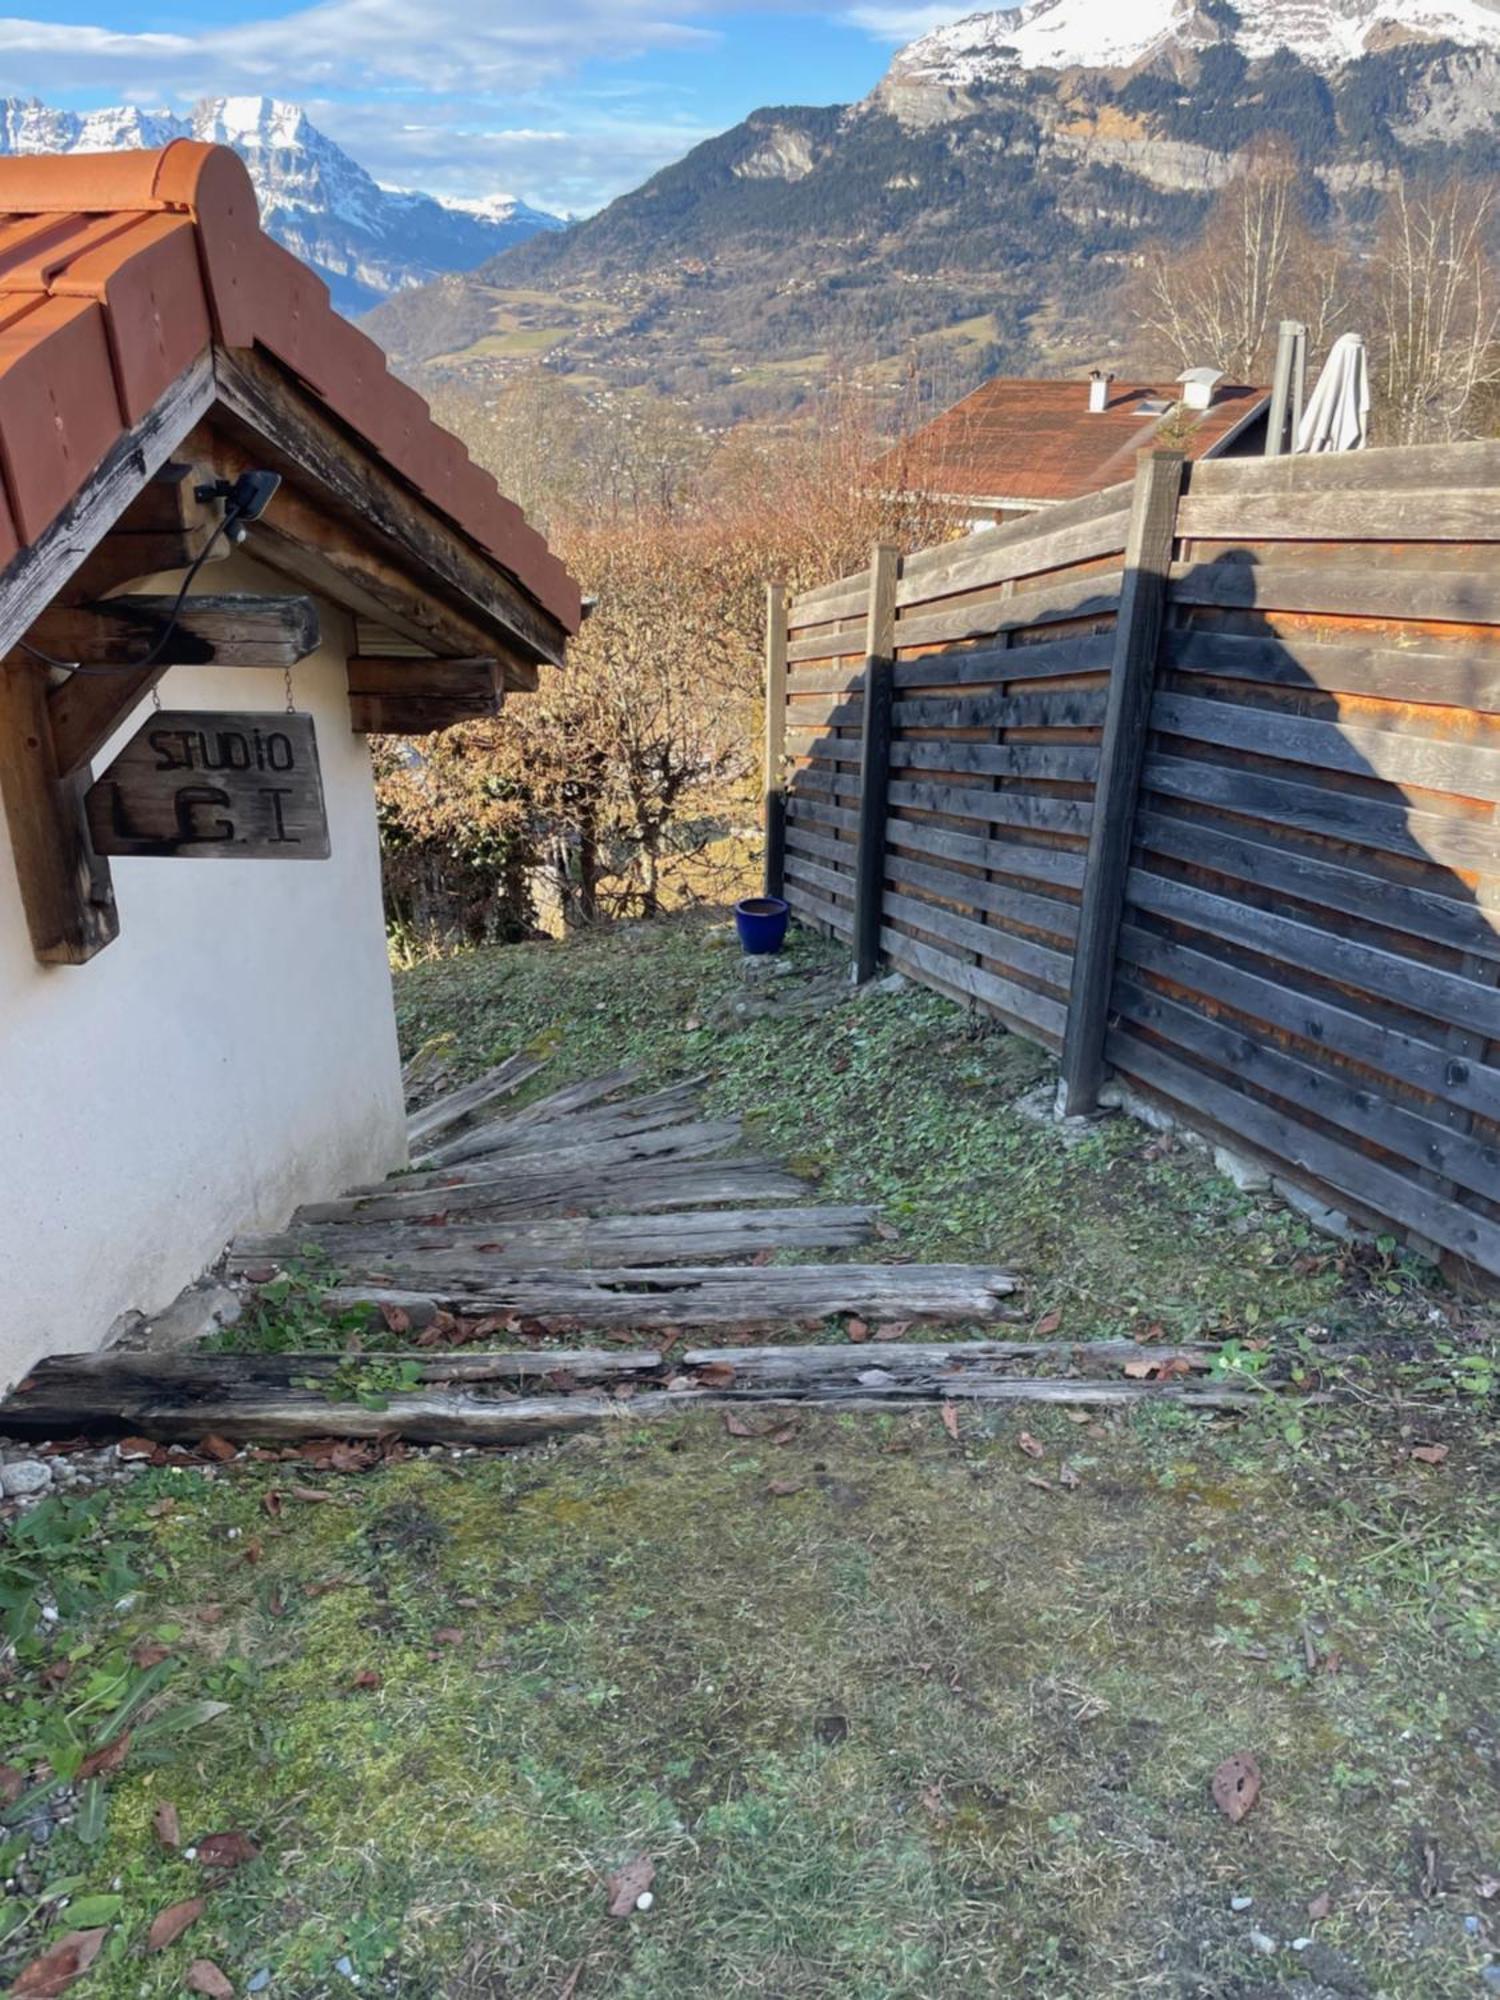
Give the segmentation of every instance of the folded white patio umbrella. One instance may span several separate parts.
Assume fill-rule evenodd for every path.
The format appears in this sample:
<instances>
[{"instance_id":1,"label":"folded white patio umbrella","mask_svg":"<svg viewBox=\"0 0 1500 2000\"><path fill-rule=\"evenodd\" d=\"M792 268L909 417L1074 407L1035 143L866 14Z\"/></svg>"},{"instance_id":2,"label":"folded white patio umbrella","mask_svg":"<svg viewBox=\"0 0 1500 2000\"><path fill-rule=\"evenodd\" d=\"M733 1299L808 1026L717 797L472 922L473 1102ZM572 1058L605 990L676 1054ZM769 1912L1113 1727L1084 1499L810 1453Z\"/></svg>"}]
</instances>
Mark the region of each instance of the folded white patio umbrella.
<instances>
[{"instance_id":1,"label":"folded white patio umbrella","mask_svg":"<svg viewBox=\"0 0 1500 2000\"><path fill-rule=\"evenodd\" d=\"M1362 336L1351 332L1339 337L1331 349L1316 384L1306 403L1297 433L1296 450L1300 453L1339 452L1361 449L1366 445L1370 399L1365 349Z\"/></svg>"}]
</instances>

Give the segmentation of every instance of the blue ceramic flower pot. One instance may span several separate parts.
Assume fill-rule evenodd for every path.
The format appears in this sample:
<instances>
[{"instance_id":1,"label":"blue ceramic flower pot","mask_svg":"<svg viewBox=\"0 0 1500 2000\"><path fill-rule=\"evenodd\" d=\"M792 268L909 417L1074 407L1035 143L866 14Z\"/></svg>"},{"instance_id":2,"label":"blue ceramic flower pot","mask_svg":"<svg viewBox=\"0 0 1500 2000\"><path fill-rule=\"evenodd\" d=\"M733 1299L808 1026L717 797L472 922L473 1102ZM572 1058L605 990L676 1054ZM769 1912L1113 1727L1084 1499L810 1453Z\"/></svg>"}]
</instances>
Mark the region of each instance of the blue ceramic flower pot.
<instances>
[{"instance_id":1,"label":"blue ceramic flower pot","mask_svg":"<svg viewBox=\"0 0 1500 2000\"><path fill-rule=\"evenodd\" d=\"M779 953L784 946L789 916L789 905L781 898L762 896L744 899L735 906L735 921L742 950L747 956Z\"/></svg>"}]
</instances>

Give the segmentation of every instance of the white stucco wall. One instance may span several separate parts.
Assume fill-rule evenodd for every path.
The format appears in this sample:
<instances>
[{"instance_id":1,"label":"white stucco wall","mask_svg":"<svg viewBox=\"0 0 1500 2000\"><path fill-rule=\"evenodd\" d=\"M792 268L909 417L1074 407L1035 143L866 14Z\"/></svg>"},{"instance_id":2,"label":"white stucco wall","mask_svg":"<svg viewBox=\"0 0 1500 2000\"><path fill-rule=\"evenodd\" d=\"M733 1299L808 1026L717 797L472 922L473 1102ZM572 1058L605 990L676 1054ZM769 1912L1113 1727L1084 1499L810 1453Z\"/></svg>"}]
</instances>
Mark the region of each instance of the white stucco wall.
<instances>
[{"instance_id":1,"label":"white stucco wall","mask_svg":"<svg viewBox=\"0 0 1500 2000\"><path fill-rule=\"evenodd\" d=\"M32 955L3 816L0 820L0 1384L8 1384L43 1352L96 1348L122 1313L158 1310L213 1259L236 1230L278 1228L298 1203L380 1175L404 1159L402 1096L380 895L377 828L367 744L349 728L344 658L350 635L342 613L322 605L323 649L294 669L297 706L315 716L333 853L326 862L118 859L112 863L122 934L84 967L39 965ZM164 706L277 710L285 705L280 673L227 669L175 669L160 684ZM238 556L207 572L212 590L288 590ZM144 705L119 734L129 736L145 714Z\"/></svg>"}]
</instances>

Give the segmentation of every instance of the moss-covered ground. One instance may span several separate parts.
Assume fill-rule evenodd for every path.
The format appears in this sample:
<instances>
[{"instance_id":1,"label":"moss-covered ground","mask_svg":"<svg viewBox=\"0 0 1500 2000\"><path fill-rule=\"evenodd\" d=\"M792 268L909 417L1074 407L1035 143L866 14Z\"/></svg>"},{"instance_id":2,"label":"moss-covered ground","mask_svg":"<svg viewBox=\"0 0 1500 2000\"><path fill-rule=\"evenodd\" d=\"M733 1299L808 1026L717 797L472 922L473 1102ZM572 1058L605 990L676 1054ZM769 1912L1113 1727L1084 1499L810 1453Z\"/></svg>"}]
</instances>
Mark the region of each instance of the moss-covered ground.
<instances>
[{"instance_id":1,"label":"moss-covered ground","mask_svg":"<svg viewBox=\"0 0 1500 2000\"><path fill-rule=\"evenodd\" d=\"M1046 1064L937 999L908 991L739 1024L739 969L714 929L687 922L424 968L401 980L403 1036L459 1078L523 1044L556 1050L548 1085L634 1056L654 1078L708 1070L712 1096L752 1113L763 1145L888 1208L910 1253L1007 1258L1026 1274L1028 1310L1079 1337L1150 1329L1226 1334L1252 1377L1260 1347L1324 1327L1382 1357L1338 1374L1335 1401L1299 1407L1269 1394L1249 1420L1157 1410L1121 1417L1039 1410L853 1416L816 1413L745 1438L709 1412L643 1425L516 1455L403 1455L350 1471L268 1458L151 1469L87 1499L51 1499L11 1523L0 1588L16 1652L0 1688L0 1753L34 1792L11 1805L0 1970L13 1972L70 1929L106 1933L78 1993L106 2000L181 1994L194 1959L220 1966L232 1990L305 2000L369 1993L493 2000L990 1996L1446 2000L1483 1993L1500 1934L1500 1499L1495 1478L1493 1318L1387 1248L1332 1248L1141 1129L1116 1121L1071 1150L1010 1107ZM1237 1825L1210 1798L1212 1772L1236 1751L1257 1758L1264 1789ZM607 1877L641 1855L656 1866L649 1910L609 1917ZM180 1939L153 1953L146 1933L160 1910L201 1894L207 1905ZM241 1833L259 1850L230 1871L205 1869L201 1841ZM83 1780L81 1760L129 1735L116 1767ZM800 944L809 997L826 958Z\"/></svg>"}]
</instances>

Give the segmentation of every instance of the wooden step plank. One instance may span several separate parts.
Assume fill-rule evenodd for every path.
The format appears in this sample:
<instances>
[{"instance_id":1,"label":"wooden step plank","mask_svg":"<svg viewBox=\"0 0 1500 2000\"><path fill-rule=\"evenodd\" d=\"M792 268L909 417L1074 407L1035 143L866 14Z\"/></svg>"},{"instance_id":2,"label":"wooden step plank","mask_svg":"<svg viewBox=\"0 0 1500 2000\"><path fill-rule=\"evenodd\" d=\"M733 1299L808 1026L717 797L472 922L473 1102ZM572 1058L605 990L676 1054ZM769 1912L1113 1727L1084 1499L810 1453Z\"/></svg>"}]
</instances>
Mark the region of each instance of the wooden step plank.
<instances>
[{"instance_id":1,"label":"wooden step plank","mask_svg":"<svg viewBox=\"0 0 1500 2000\"><path fill-rule=\"evenodd\" d=\"M678 1091L662 1101L638 1108L632 1101L604 1111L586 1111L533 1124L504 1119L490 1121L458 1136L423 1156L419 1164L424 1170L482 1157L554 1146L558 1147L584 1144L690 1122L699 1111L695 1094Z\"/></svg>"},{"instance_id":2,"label":"wooden step plank","mask_svg":"<svg viewBox=\"0 0 1500 2000\"><path fill-rule=\"evenodd\" d=\"M412 1113L407 1120L407 1145L414 1150L429 1143L443 1132L499 1099L512 1094L545 1066L544 1060L520 1053L510 1057L481 1076Z\"/></svg>"},{"instance_id":3,"label":"wooden step plank","mask_svg":"<svg viewBox=\"0 0 1500 2000\"><path fill-rule=\"evenodd\" d=\"M354 1282L329 1287L323 1298L328 1310L340 1311L364 1304L400 1306L420 1326L440 1310L458 1309L467 1314L499 1313L606 1328L722 1327L769 1328L820 1321L850 1312L872 1320L933 1320L951 1323L990 1322L1008 1315L999 1303L1018 1288L1014 1275L998 1268L961 1265L868 1265L848 1264L754 1267L607 1267L509 1273L480 1292L456 1291L438 1282L400 1287Z\"/></svg>"},{"instance_id":4,"label":"wooden step plank","mask_svg":"<svg viewBox=\"0 0 1500 2000\"><path fill-rule=\"evenodd\" d=\"M751 1256L765 1249L844 1247L870 1240L877 1211L866 1207L686 1212L532 1221L506 1225L498 1236L487 1223L441 1231L444 1247L427 1247L426 1232L379 1228L370 1233L325 1227L308 1233L238 1238L225 1256L225 1269L232 1274L296 1264L311 1255L336 1257L341 1268L358 1277L399 1273L443 1276L464 1290L480 1288L500 1274L535 1267L570 1270L626 1250L638 1265L720 1257Z\"/></svg>"},{"instance_id":5,"label":"wooden step plank","mask_svg":"<svg viewBox=\"0 0 1500 2000\"><path fill-rule=\"evenodd\" d=\"M535 1150L502 1154L492 1163L483 1160L412 1172L346 1190L349 1196L377 1195L397 1191L454 1187L493 1178L497 1171L507 1174L536 1170L602 1172L609 1168L627 1168L640 1161L704 1158L727 1150L741 1139L739 1120L717 1120L658 1129L589 1145L550 1148L538 1137Z\"/></svg>"},{"instance_id":6,"label":"wooden step plank","mask_svg":"<svg viewBox=\"0 0 1500 2000\"><path fill-rule=\"evenodd\" d=\"M791 1414L815 1408L831 1411L885 1411L944 1402L1129 1406L1168 1401L1208 1410L1258 1407L1266 1392L1214 1385L969 1375L939 1384L825 1384L820 1392L791 1396L783 1389L728 1391L699 1388L650 1390L625 1399L591 1390L535 1397L486 1395L434 1387L393 1395L378 1413L356 1402L336 1402L308 1387L270 1389L248 1382L209 1391L202 1385L176 1386L144 1373L129 1395L110 1382L89 1398L76 1383L62 1396L50 1394L39 1372L0 1409L8 1434L35 1438L56 1435L144 1435L163 1442L194 1442L209 1433L234 1441L399 1437L418 1443L521 1445L565 1432L727 1407Z\"/></svg>"},{"instance_id":7,"label":"wooden step plank","mask_svg":"<svg viewBox=\"0 0 1500 2000\"><path fill-rule=\"evenodd\" d=\"M510 1215L519 1218L567 1213L602 1214L761 1201L793 1201L808 1192L805 1182L759 1158L727 1161L672 1160L646 1163L630 1174L505 1173L451 1187L400 1192L401 1181L390 1183L390 1192L305 1205L293 1218L288 1234L313 1225L413 1221L443 1213L451 1218Z\"/></svg>"}]
</instances>

